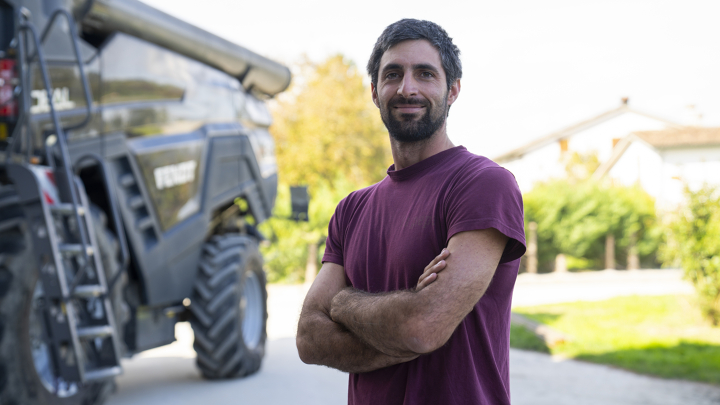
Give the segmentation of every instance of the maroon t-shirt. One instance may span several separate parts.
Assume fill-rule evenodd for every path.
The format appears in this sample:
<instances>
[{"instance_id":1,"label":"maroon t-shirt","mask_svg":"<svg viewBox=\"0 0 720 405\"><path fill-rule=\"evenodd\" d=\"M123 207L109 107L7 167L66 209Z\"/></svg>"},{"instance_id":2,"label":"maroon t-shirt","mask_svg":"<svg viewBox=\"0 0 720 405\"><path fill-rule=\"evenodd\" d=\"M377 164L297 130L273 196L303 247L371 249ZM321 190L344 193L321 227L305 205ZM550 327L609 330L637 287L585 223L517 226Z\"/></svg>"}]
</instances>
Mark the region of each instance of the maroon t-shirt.
<instances>
[{"instance_id":1,"label":"maroon t-shirt","mask_svg":"<svg viewBox=\"0 0 720 405\"><path fill-rule=\"evenodd\" d=\"M382 292L414 288L426 265L446 246L453 235L465 231L494 228L510 238L492 281L484 295L458 327L443 347L412 361L365 373L349 375L349 404L510 404L509 373L509 340L511 297L519 266L519 259L525 252L522 197L513 175L490 160L473 154L460 146L439 153L402 170L388 169L388 176L377 184L354 192L340 202L330 223L324 261L344 266L348 284L358 289L371 292Z\"/></svg>"}]
</instances>

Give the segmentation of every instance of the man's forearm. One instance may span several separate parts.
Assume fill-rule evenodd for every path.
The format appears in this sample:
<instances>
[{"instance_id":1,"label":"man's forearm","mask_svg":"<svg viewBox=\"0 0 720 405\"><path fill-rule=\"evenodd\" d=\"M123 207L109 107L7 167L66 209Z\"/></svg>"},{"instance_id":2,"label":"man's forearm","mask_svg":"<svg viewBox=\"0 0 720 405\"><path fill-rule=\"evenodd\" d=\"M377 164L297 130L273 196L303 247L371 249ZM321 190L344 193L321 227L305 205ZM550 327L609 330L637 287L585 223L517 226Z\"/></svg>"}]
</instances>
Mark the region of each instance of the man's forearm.
<instances>
[{"instance_id":1,"label":"man's forearm","mask_svg":"<svg viewBox=\"0 0 720 405\"><path fill-rule=\"evenodd\" d=\"M411 290L377 294L369 293L351 288L346 288L339 292L332 301L330 314L333 321L340 323L365 343L381 352L394 356L416 356L425 352L423 342L415 341L416 334L412 333L412 327L416 325L415 317L419 312L417 306L423 300L418 294Z\"/></svg>"},{"instance_id":2,"label":"man's forearm","mask_svg":"<svg viewBox=\"0 0 720 405\"><path fill-rule=\"evenodd\" d=\"M323 365L343 371L355 373L367 372L412 360L418 355L400 356L391 356L381 352L365 343L342 325L333 321L324 313L320 311L313 311L309 313L303 313L298 327L297 344L302 360L307 363Z\"/></svg>"}]
</instances>

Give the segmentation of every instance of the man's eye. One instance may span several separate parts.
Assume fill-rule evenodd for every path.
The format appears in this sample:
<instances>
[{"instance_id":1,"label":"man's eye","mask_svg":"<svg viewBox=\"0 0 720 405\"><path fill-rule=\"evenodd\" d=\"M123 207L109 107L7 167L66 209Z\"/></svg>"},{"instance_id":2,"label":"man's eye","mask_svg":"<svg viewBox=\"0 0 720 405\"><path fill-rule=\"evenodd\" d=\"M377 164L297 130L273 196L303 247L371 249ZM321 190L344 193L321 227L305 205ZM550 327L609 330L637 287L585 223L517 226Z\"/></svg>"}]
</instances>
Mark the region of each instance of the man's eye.
<instances>
[{"instance_id":1,"label":"man's eye","mask_svg":"<svg viewBox=\"0 0 720 405\"><path fill-rule=\"evenodd\" d=\"M386 80L390 80L395 79L400 76L396 73L389 73L385 75Z\"/></svg>"},{"instance_id":2,"label":"man's eye","mask_svg":"<svg viewBox=\"0 0 720 405\"><path fill-rule=\"evenodd\" d=\"M427 78L433 78L435 76L434 73L428 71L426 72L422 72L421 75L422 77Z\"/></svg>"}]
</instances>

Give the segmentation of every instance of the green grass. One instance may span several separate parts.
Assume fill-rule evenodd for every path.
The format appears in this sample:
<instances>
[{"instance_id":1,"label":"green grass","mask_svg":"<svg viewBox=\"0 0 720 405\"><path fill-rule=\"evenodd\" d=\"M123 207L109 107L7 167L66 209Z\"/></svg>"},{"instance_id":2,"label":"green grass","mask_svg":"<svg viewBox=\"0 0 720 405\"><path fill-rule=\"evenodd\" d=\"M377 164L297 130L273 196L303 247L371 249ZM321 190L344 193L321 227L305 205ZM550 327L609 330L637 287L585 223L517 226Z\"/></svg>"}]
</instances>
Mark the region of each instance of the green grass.
<instances>
[{"instance_id":1,"label":"green grass","mask_svg":"<svg viewBox=\"0 0 720 405\"><path fill-rule=\"evenodd\" d=\"M514 348L541 352L546 353L550 353L550 350L544 341L533 333L522 326L514 324L511 324L510 341L510 346Z\"/></svg>"},{"instance_id":2,"label":"green grass","mask_svg":"<svg viewBox=\"0 0 720 405\"><path fill-rule=\"evenodd\" d=\"M644 374L720 384L720 328L713 327L702 318L693 296L676 296L642 297L635 296L616 298L599 302L583 302L516 308L512 310L565 333L570 337L570 341L549 348L550 353L592 362L610 365ZM516 324L511 330L511 346L524 349L544 351L532 348L538 345L529 338L536 336Z\"/></svg>"}]
</instances>

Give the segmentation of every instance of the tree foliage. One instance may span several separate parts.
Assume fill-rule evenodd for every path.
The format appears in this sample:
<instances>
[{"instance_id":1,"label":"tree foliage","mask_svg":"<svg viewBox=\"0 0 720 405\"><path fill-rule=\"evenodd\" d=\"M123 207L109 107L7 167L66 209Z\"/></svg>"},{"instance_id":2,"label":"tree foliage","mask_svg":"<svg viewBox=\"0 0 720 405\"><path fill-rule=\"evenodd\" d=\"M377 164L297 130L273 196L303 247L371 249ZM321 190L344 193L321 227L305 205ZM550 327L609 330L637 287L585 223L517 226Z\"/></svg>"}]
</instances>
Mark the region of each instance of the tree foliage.
<instances>
[{"instance_id":1,"label":"tree foliage","mask_svg":"<svg viewBox=\"0 0 720 405\"><path fill-rule=\"evenodd\" d=\"M269 281L302 282L307 260L308 244L321 242L327 235L327 226L338 202L352 191L369 185L382 179L392 161L387 132L371 99L369 88L363 82L363 74L353 63L338 54L318 64L307 61L300 64L293 86L286 95L272 105L275 122L270 130L275 140L279 171L279 188L274 217L262 224L260 230L271 240L271 244L263 249ZM289 185L307 185L310 195L309 222L296 222L291 220Z\"/></svg>"},{"instance_id":2,"label":"tree foliage","mask_svg":"<svg viewBox=\"0 0 720 405\"><path fill-rule=\"evenodd\" d=\"M582 153L575 151L562 156L568 181L575 183L584 181L590 178L600 165L598 154L596 152Z\"/></svg>"},{"instance_id":3,"label":"tree foliage","mask_svg":"<svg viewBox=\"0 0 720 405\"><path fill-rule=\"evenodd\" d=\"M698 294L703 312L714 325L720 324L720 189L706 186L699 190L692 191L686 187L685 194L687 204L681 211L676 220L669 226L670 234L669 241L663 253L663 259L668 264L681 264L687 277L694 285Z\"/></svg>"},{"instance_id":4,"label":"tree foliage","mask_svg":"<svg viewBox=\"0 0 720 405\"><path fill-rule=\"evenodd\" d=\"M567 179L559 179L537 184L529 193L524 194L525 216L527 222L533 221L537 223L538 251L538 263L541 271L551 271L555 256L560 253L583 259L593 268L603 268L605 241L606 235L610 234L615 237L618 257L622 263L634 238L641 261L654 264L655 254L660 241L661 233L657 225L653 198L640 188L598 183L593 181L587 180L576 183Z\"/></svg>"},{"instance_id":5,"label":"tree foliage","mask_svg":"<svg viewBox=\"0 0 720 405\"><path fill-rule=\"evenodd\" d=\"M290 91L290 96L274 104L273 113L276 120L271 130L276 142L278 163L282 183L288 184L307 184L313 186L323 183L331 184L341 176L356 184L370 184L383 178L391 160L388 136L377 109L372 102L369 89L363 82L363 75L354 64L339 54L318 65L305 61L301 66L298 88Z\"/></svg>"}]
</instances>

